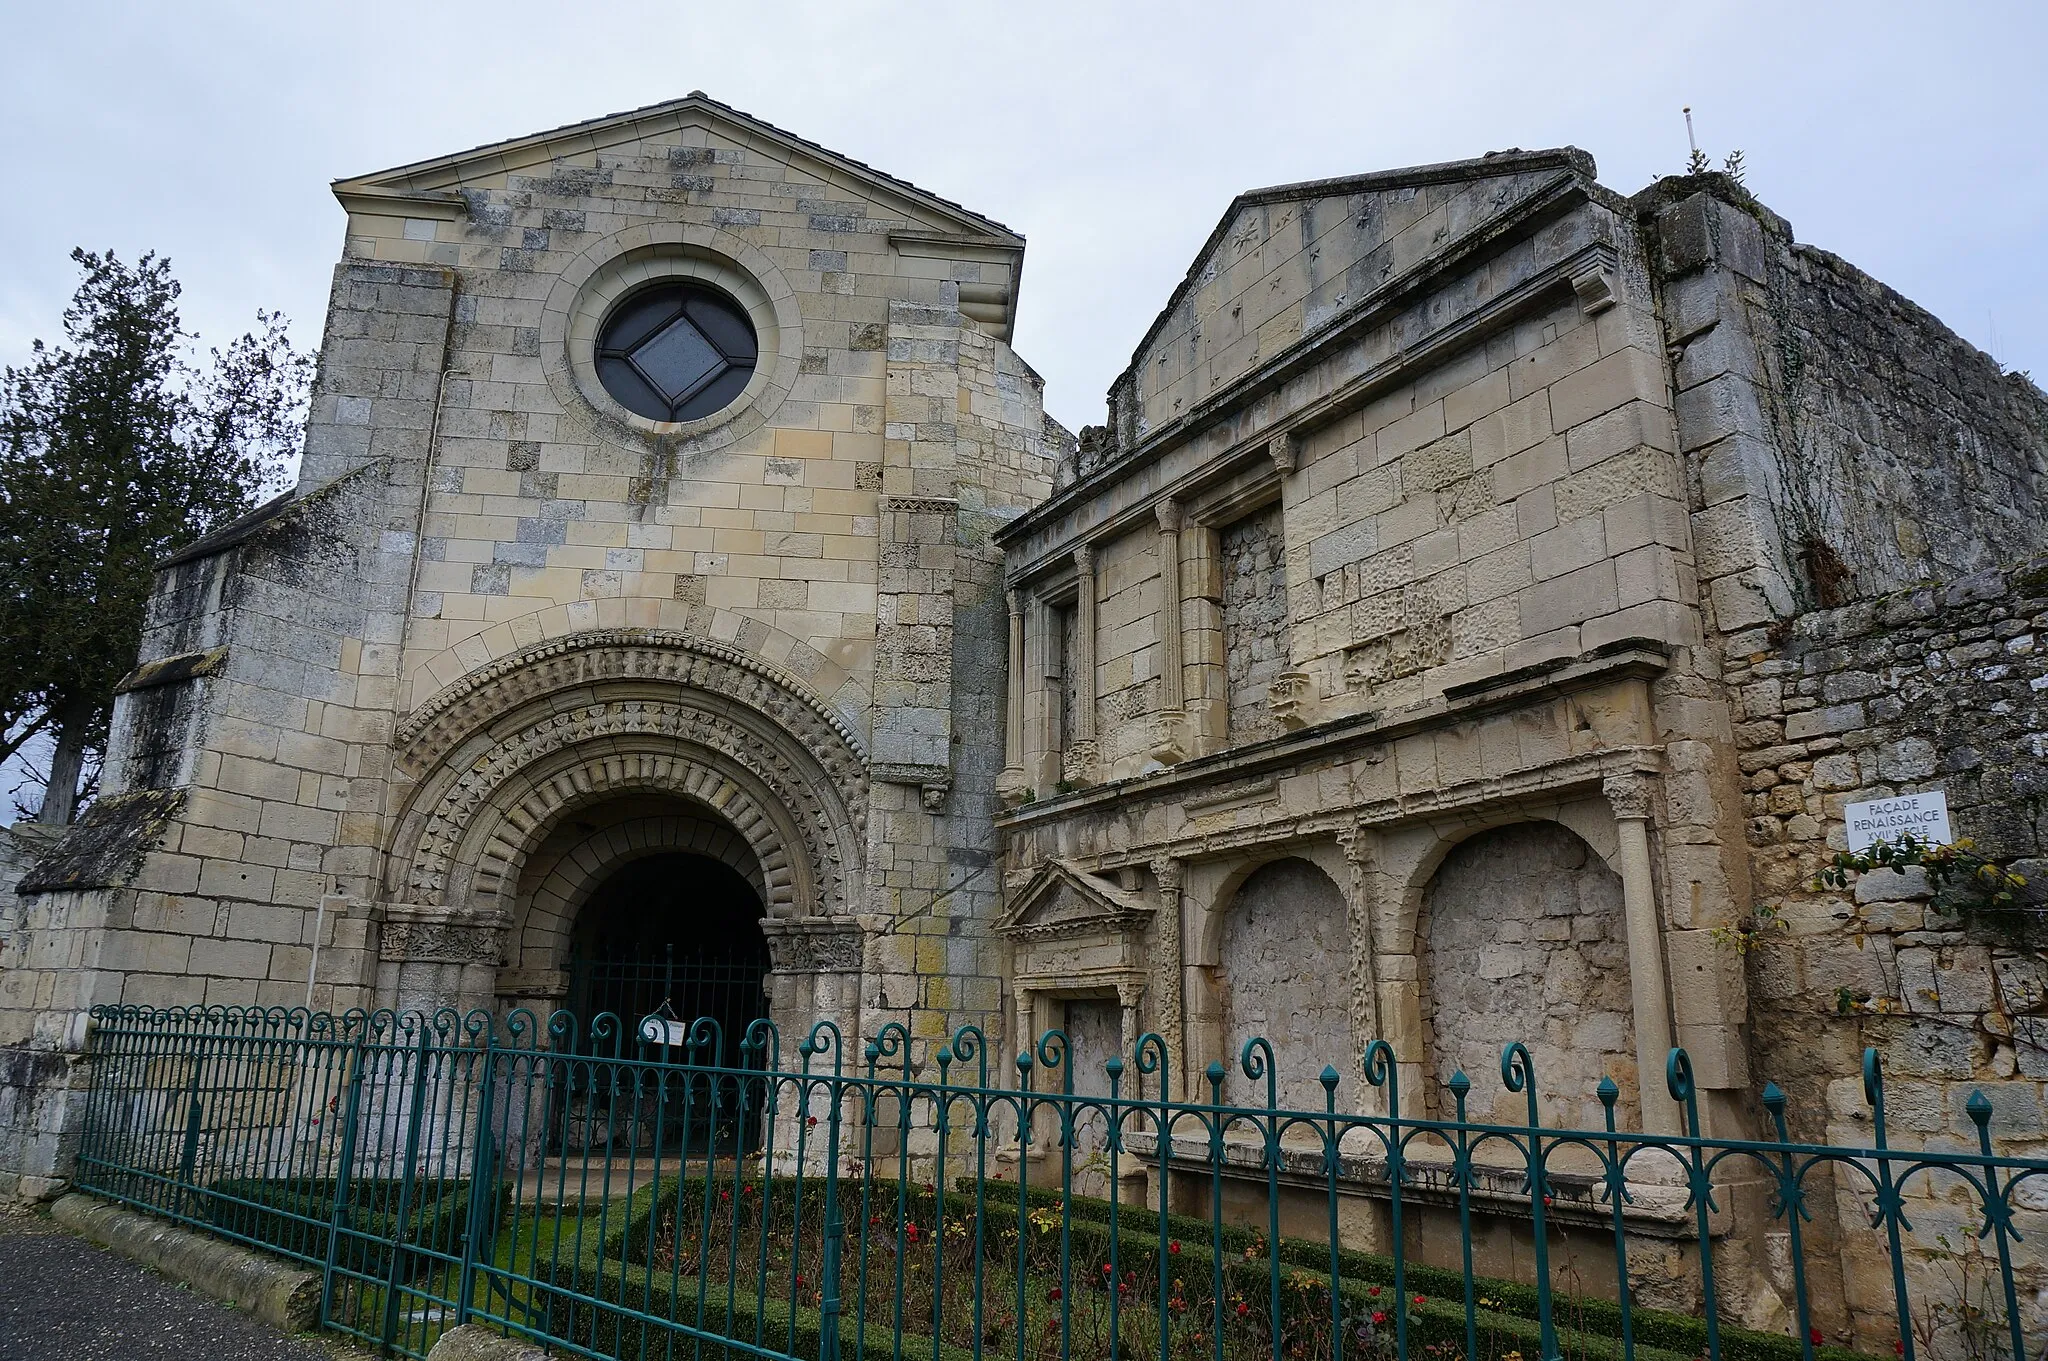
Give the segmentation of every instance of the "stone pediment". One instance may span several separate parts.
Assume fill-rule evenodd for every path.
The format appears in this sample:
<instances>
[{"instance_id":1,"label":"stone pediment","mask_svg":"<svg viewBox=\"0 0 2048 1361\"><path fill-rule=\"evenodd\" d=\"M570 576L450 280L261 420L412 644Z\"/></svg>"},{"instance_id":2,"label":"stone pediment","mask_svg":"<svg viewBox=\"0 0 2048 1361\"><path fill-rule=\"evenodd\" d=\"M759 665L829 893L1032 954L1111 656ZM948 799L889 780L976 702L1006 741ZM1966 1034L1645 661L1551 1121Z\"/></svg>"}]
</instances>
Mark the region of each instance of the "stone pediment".
<instances>
[{"instance_id":1,"label":"stone pediment","mask_svg":"<svg viewBox=\"0 0 2048 1361\"><path fill-rule=\"evenodd\" d=\"M792 183L809 182L885 204L911 221L910 237L927 237L946 247L971 244L1021 251L1022 235L959 204L693 91L685 97L374 173L335 181L332 192L352 214L459 220L470 211L463 191L504 189L510 176L540 173L573 179L580 167L594 167L604 154L646 154L649 146L697 144L710 156L720 149L756 151L789 167Z\"/></svg>"},{"instance_id":2,"label":"stone pediment","mask_svg":"<svg viewBox=\"0 0 2048 1361\"><path fill-rule=\"evenodd\" d=\"M1534 152L1508 151L1475 159L1271 187L1240 194L1230 205L1138 347L1123 378L1137 407L1137 439L1187 414L1203 399L1325 329L1460 244L1499 230L1500 224L1576 182L1590 187L1595 172L1591 158L1573 148Z\"/></svg>"},{"instance_id":3,"label":"stone pediment","mask_svg":"<svg viewBox=\"0 0 2048 1361\"><path fill-rule=\"evenodd\" d=\"M1126 930L1147 921L1153 908L1141 898L1058 859L1042 865L1014 895L994 929L1000 934L1031 939L1053 938L1064 935Z\"/></svg>"}]
</instances>

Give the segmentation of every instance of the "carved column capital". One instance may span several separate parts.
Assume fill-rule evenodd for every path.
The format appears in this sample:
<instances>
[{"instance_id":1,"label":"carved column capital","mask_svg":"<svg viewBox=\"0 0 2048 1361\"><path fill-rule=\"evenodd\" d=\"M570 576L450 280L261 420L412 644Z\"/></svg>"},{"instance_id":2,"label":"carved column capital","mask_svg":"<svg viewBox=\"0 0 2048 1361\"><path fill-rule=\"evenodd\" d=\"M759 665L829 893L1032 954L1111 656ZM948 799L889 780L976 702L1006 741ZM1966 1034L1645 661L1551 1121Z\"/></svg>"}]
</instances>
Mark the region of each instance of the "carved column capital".
<instances>
[{"instance_id":1,"label":"carved column capital","mask_svg":"<svg viewBox=\"0 0 2048 1361\"><path fill-rule=\"evenodd\" d=\"M1155 504L1155 514L1160 532L1165 533L1177 533L1182 525L1182 511L1178 503L1171 497L1166 497Z\"/></svg>"},{"instance_id":2,"label":"carved column capital","mask_svg":"<svg viewBox=\"0 0 2048 1361\"><path fill-rule=\"evenodd\" d=\"M1647 821L1652 817L1652 792L1650 778L1639 772L1624 772L1606 777L1603 781L1603 793L1612 807L1617 819Z\"/></svg>"},{"instance_id":3,"label":"carved column capital","mask_svg":"<svg viewBox=\"0 0 2048 1361\"><path fill-rule=\"evenodd\" d=\"M1181 890L1183 879L1183 862L1173 857L1159 857L1150 861L1149 867L1159 886L1162 896L1177 895Z\"/></svg>"},{"instance_id":4,"label":"carved column capital","mask_svg":"<svg viewBox=\"0 0 2048 1361\"><path fill-rule=\"evenodd\" d=\"M1092 575L1094 568L1094 552L1091 546L1085 544L1076 547L1073 551L1073 561L1078 573L1084 576Z\"/></svg>"},{"instance_id":5,"label":"carved column capital","mask_svg":"<svg viewBox=\"0 0 2048 1361\"><path fill-rule=\"evenodd\" d=\"M1024 594L1020 589L1012 587L1005 590L1005 596L1009 615L1014 620L1022 620L1025 608L1025 599Z\"/></svg>"}]
</instances>

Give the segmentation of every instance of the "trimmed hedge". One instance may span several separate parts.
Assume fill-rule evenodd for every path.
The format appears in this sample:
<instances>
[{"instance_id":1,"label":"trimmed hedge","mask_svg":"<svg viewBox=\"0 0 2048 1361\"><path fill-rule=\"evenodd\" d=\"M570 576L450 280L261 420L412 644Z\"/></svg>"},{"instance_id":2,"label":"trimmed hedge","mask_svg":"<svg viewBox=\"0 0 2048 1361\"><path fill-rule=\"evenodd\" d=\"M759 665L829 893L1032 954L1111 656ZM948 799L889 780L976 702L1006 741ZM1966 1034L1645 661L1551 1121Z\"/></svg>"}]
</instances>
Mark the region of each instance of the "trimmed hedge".
<instances>
[{"instance_id":1,"label":"trimmed hedge","mask_svg":"<svg viewBox=\"0 0 2048 1361\"><path fill-rule=\"evenodd\" d=\"M684 1275L671 1282L669 1272L624 1261L630 1243L644 1240L657 1209L651 1188L635 1194L619 1229L586 1245L576 1258L537 1263L531 1276L514 1276L511 1283L536 1296L521 1307L529 1313L528 1327L619 1361L675 1355L671 1342L692 1341L692 1357L700 1356L690 1334L673 1327L698 1328L698 1276ZM822 1356L823 1321L820 1310L773 1297L757 1302L750 1282L735 1282L730 1310L723 1281L707 1285L703 1302L703 1361L758 1361L758 1353L711 1340L723 1336L750 1343L758 1331L765 1347L808 1361ZM864 1329L843 1314L839 1326L841 1356L891 1356L895 1337L889 1327L871 1322ZM902 1337L903 1355L937 1357L939 1361L973 1361L972 1351L941 1343L934 1354L932 1339L907 1333ZM702 1176L678 1180L702 1192ZM665 1202L675 1194L676 1182L662 1188ZM629 1311L655 1316L653 1321L632 1317Z\"/></svg>"},{"instance_id":2,"label":"trimmed hedge","mask_svg":"<svg viewBox=\"0 0 2048 1361\"><path fill-rule=\"evenodd\" d=\"M1706 1347L1706 1324L1697 1317L1637 1306L1628 1311L1638 1356L1648 1347L1688 1357L1702 1356ZM1553 1318L1569 1308L1577 1323L1569 1330L1558 1324L1560 1335L1613 1341L1618 1356L1622 1317L1620 1304L1605 1299L1552 1292ZM1728 1361L1800 1361L1803 1351L1797 1338L1724 1325L1719 1331L1721 1354ZM1532 1284L1474 1276L1474 1297L1496 1300L1501 1314L1532 1322L1538 1317L1538 1293ZM1462 1342L1463 1274L1410 1261L1403 1268L1409 1292L1457 1303ZM1386 1256L1342 1248L1337 1256L1348 1292L1353 1281L1387 1286L1393 1279L1393 1260ZM1032 1187L1026 1197L1030 1207L1057 1209L1064 1203L1071 1206L1074 1219L1107 1225L1111 1202L1093 1197L1063 1196L1055 1189ZM1327 1277L1330 1256L1327 1243L1282 1237L1276 1256L1282 1264ZM1216 1228L1209 1219L1174 1215L1167 1217L1168 1238L1181 1240L1184 1254L1199 1251L1205 1264ZM1154 1210L1122 1202L1117 1206L1120 1234L1150 1237L1155 1255L1160 1215ZM1266 1241L1262 1232L1226 1223L1221 1240L1227 1256ZM1873 1361L1862 1353L1831 1344L1814 1348L1815 1361ZM990 1206L999 1201L1014 1210L1018 1200L1015 1182L985 1182ZM964 1182L970 1208L972 1182ZM949 1204L964 1193L948 1193Z\"/></svg>"},{"instance_id":3,"label":"trimmed hedge","mask_svg":"<svg viewBox=\"0 0 2048 1361\"><path fill-rule=\"evenodd\" d=\"M304 1261L325 1264L338 1182L332 1178L245 1179L220 1180L209 1188L209 1218L215 1226ZM344 1271L378 1280L389 1279L392 1241L401 1227L397 1217L404 1184L398 1179L351 1179L337 1265ZM465 1179L415 1179L401 1241L436 1253L457 1256L463 1251L471 1204L471 1183ZM436 1259L418 1252L409 1254L409 1279L432 1268ZM489 1190L500 1216L510 1198L510 1185L500 1179Z\"/></svg>"}]
</instances>

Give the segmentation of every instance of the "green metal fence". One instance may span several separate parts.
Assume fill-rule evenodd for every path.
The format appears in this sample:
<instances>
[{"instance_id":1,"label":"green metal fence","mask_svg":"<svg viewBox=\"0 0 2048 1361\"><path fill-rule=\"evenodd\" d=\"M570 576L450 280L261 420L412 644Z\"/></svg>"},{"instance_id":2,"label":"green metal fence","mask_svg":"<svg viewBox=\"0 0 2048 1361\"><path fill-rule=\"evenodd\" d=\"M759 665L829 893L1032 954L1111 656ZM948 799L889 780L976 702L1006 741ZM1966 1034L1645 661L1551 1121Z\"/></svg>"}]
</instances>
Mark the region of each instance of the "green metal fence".
<instances>
[{"instance_id":1,"label":"green metal fence","mask_svg":"<svg viewBox=\"0 0 2048 1361\"><path fill-rule=\"evenodd\" d=\"M1383 1041L1344 1071L1322 1069L1323 1110L1279 1109L1273 1047L1253 1038L1236 1063L1264 1103L1225 1104L1223 1065L1210 1064L1197 1093L1167 1090L1173 1060L1157 1035L1081 1075L1059 1030L1003 1063L973 1026L930 1046L891 1023L851 1055L831 1021L816 1024L790 1054L765 1020L730 1045L715 1021L551 1018L216 1009L96 1011L80 1187L311 1265L323 1273L322 1324L389 1351L422 1358L445 1328L472 1321L576 1355L615 1357L1171 1361L1610 1358L1847 1361L1855 1355L2016 1360L2044 1355L2048 1161L1994 1152L1992 1106L1979 1092L1948 1129L1915 1119L1914 1150L1894 1149L1876 1052L1863 1063L1869 1146L1802 1144L1788 1134L1787 1096L1767 1086L1754 1140L1703 1138L1689 1061L1674 1049L1664 1079L1686 1129L1662 1138L1618 1129L1625 1093L1603 1080L1604 1129L1548 1128L1529 1050L1508 1044L1497 1077L1523 1118L1502 1124L1467 1118L1475 1083L1461 1072L1418 1107ZM1759 1331L1730 1321L1755 1315L1764 1290L1778 1305Z\"/></svg>"}]
</instances>

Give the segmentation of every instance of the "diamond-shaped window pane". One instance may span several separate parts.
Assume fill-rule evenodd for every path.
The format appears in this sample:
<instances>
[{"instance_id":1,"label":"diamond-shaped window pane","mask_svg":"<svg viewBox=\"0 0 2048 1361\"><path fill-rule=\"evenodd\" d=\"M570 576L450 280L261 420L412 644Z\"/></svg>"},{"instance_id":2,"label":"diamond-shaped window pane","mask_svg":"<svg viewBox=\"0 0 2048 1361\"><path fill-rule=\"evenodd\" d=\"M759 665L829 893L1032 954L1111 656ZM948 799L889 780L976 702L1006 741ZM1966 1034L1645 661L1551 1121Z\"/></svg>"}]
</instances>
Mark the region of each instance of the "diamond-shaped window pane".
<instances>
[{"instance_id":1,"label":"diamond-shaped window pane","mask_svg":"<svg viewBox=\"0 0 2048 1361\"><path fill-rule=\"evenodd\" d=\"M759 355L755 332L746 311L722 293L690 283L659 284L628 299L606 320L593 357L600 383L615 400L636 414L663 421L692 420L713 414L734 401L750 381Z\"/></svg>"},{"instance_id":2,"label":"diamond-shaped window pane","mask_svg":"<svg viewBox=\"0 0 2048 1361\"><path fill-rule=\"evenodd\" d=\"M629 353L634 365L672 401L680 399L725 363L724 357L687 318L679 318Z\"/></svg>"}]
</instances>

